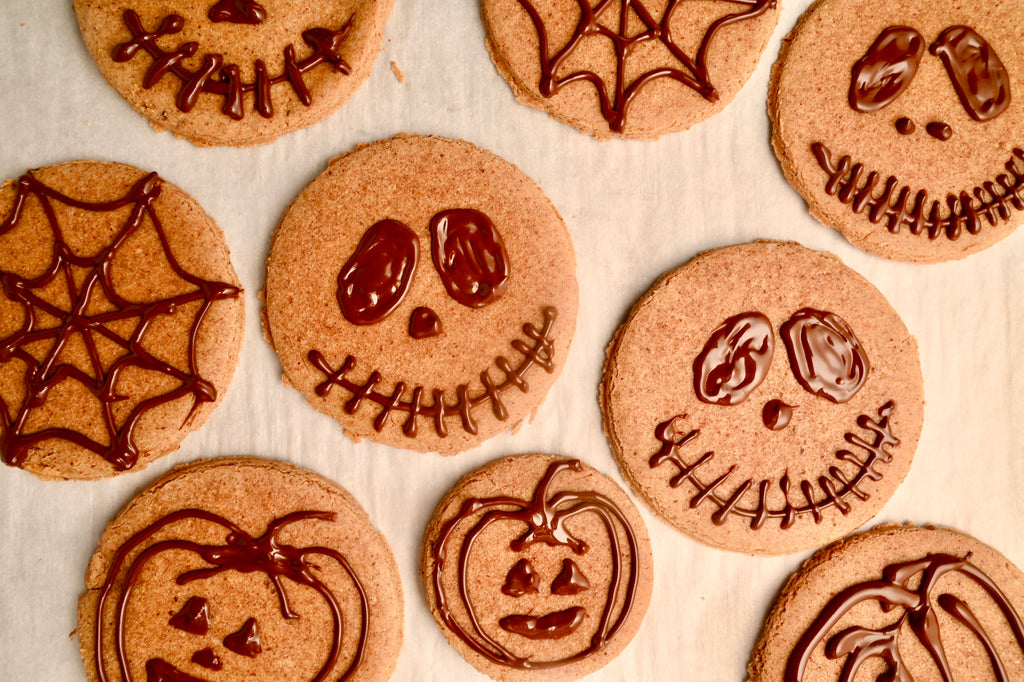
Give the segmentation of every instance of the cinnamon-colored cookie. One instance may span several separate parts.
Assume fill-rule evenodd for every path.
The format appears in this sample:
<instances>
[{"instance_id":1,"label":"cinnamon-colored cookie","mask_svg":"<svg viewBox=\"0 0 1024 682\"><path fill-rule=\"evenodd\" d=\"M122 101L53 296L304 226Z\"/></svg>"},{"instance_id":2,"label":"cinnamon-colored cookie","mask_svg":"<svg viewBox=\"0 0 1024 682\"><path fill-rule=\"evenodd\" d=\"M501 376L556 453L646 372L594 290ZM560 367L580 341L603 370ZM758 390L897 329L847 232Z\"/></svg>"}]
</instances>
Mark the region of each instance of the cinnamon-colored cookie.
<instances>
[{"instance_id":1,"label":"cinnamon-colored cookie","mask_svg":"<svg viewBox=\"0 0 1024 682\"><path fill-rule=\"evenodd\" d=\"M161 478L129 503L106 528L88 568L85 594L80 598L78 634L88 679L127 682L134 680L189 682L319 680L386 680L394 669L401 643L403 618L401 582L391 550L358 503L340 486L294 465L255 458L221 458L180 467Z\"/></svg>"},{"instance_id":2,"label":"cinnamon-colored cookie","mask_svg":"<svg viewBox=\"0 0 1024 682\"><path fill-rule=\"evenodd\" d=\"M609 347L600 396L607 435L625 477L652 508L676 528L711 546L753 554L781 554L817 546L854 530L878 512L908 472L922 425L923 385L916 343L881 292L830 254L811 251L795 243L757 242L705 252L685 265L662 276L633 309Z\"/></svg>"},{"instance_id":3,"label":"cinnamon-colored cookie","mask_svg":"<svg viewBox=\"0 0 1024 682\"><path fill-rule=\"evenodd\" d=\"M488 49L499 72L508 81L517 99L595 137L655 138L666 133L683 130L722 110L737 94L752 73L778 20L777 0L752 0L748 2L688 2L680 0L628 0L596 3L567 0L482 0L482 14L486 29Z\"/></svg>"},{"instance_id":4,"label":"cinnamon-colored cookie","mask_svg":"<svg viewBox=\"0 0 1024 682\"><path fill-rule=\"evenodd\" d=\"M440 502L424 538L422 573L429 607L451 645L476 668L497 680L573 680L598 669L625 649L641 624L652 594L652 559L645 525L627 495L613 481L577 460L533 453L497 460L465 476Z\"/></svg>"},{"instance_id":5,"label":"cinnamon-colored cookie","mask_svg":"<svg viewBox=\"0 0 1024 682\"><path fill-rule=\"evenodd\" d=\"M223 398L238 361L243 335L244 310L242 294L221 230L191 197L156 175L122 164L81 161L34 170L0 188L0 456L6 464L24 468L43 478L97 478L143 467L154 459L176 449L188 433L200 427Z\"/></svg>"},{"instance_id":6,"label":"cinnamon-colored cookie","mask_svg":"<svg viewBox=\"0 0 1024 682\"><path fill-rule=\"evenodd\" d=\"M974 538L951 529L888 525L851 537L819 551L790 578L769 615L749 666L750 682L833 682L844 680L948 680L952 682L1020 681L1024 678L1024 574L1003 555Z\"/></svg>"},{"instance_id":7,"label":"cinnamon-colored cookie","mask_svg":"<svg viewBox=\"0 0 1024 682\"><path fill-rule=\"evenodd\" d=\"M774 71L769 101L773 145L787 179L805 199L814 218L840 231L852 244L879 256L902 261L933 262L960 258L987 247L1011 233L1024 217L1024 71L1024 0L954 3L925 0L891 3L868 0L818 0L785 41Z\"/></svg>"},{"instance_id":8,"label":"cinnamon-colored cookie","mask_svg":"<svg viewBox=\"0 0 1024 682\"><path fill-rule=\"evenodd\" d=\"M106 80L158 130L166 129L199 145L252 145L270 142L285 133L314 124L338 109L368 77L382 42L384 28L393 0L181 0L172 3L149 0L75 0L74 7L85 42Z\"/></svg>"},{"instance_id":9,"label":"cinnamon-colored cookie","mask_svg":"<svg viewBox=\"0 0 1024 682\"><path fill-rule=\"evenodd\" d=\"M531 416L562 369L574 330L578 298L572 245L563 221L539 187L511 164L467 142L431 137L403 136L362 147L337 159L295 199L280 223L269 258L265 298L266 332L282 363L287 380L319 410L335 418L353 439L365 438L408 449L453 454L472 447Z\"/></svg>"}]
</instances>

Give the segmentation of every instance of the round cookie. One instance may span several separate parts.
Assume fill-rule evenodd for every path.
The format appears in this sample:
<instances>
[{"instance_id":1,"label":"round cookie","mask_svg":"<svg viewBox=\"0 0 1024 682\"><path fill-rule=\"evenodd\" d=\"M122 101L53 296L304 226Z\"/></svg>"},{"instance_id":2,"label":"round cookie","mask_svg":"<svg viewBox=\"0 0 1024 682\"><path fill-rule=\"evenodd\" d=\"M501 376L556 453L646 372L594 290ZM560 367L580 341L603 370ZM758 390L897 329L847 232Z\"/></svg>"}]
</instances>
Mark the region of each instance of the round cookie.
<instances>
[{"instance_id":1,"label":"round cookie","mask_svg":"<svg viewBox=\"0 0 1024 682\"><path fill-rule=\"evenodd\" d=\"M337 159L299 195L286 212L275 235L269 259L265 298L266 332L282 363L287 382L302 392L317 409L335 418L353 439L366 438L402 448L453 454L470 448L530 417L563 367L575 326L578 296L572 243L560 216L537 185L513 165L467 142L431 137L403 136L364 146Z\"/></svg>"},{"instance_id":2,"label":"round cookie","mask_svg":"<svg viewBox=\"0 0 1024 682\"><path fill-rule=\"evenodd\" d=\"M181 0L171 3L148 0L74 0L74 8L86 45L107 81L158 130L168 129L200 146L217 145L245 146L271 142L282 134L314 124L337 110L359 87L369 75L383 40L383 29L392 7L392 0L276 0L272 2L249 0Z\"/></svg>"},{"instance_id":3,"label":"round cookie","mask_svg":"<svg viewBox=\"0 0 1024 682\"><path fill-rule=\"evenodd\" d=\"M157 175L122 164L80 161L34 170L0 187L0 456L5 464L22 467L43 478L97 478L143 467L156 458L175 450L189 433L201 426L220 402L237 365L244 331L244 301L221 230L192 198Z\"/></svg>"},{"instance_id":4,"label":"round cookie","mask_svg":"<svg viewBox=\"0 0 1024 682\"><path fill-rule=\"evenodd\" d=\"M641 624L650 600L653 577L652 557L645 525L627 495L613 481L581 461L547 455L534 454L505 457L464 476L440 502L424 536L422 575L429 607L450 644L476 668L497 680L573 680L600 668L626 648Z\"/></svg>"},{"instance_id":5,"label":"round cookie","mask_svg":"<svg viewBox=\"0 0 1024 682\"><path fill-rule=\"evenodd\" d=\"M773 76L769 98L773 145L786 178L807 202L812 216L841 232L852 244L883 258L926 263L960 258L987 247L1010 234L1024 217L1024 51L1019 38L1024 31L1024 0L954 3L919 0L885 4L869 0L818 0L784 42Z\"/></svg>"},{"instance_id":6,"label":"round cookie","mask_svg":"<svg viewBox=\"0 0 1024 682\"><path fill-rule=\"evenodd\" d=\"M202 461L173 469L130 502L106 528L86 575L87 592L80 598L78 633L89 681L170 680L208 682L223 680L384 680L393 672L402 640L403 604L400 578L390 548L359 504L341 486L293 465L256 458L238 457Z\"/></svg>"},{"instance_id":7,"label":"round cookie","mask_svg":"<svg viewBox=\"0 0 1024 682\"><path fill-rule=\"evenodd\" d=\"M517 100L597 138L617 137L651 139L667 133L686 129L723 109L737 94L752 73L779 18L775 0L752 0L748 2L684 2L680 0L628 0L618 3L573 2L569 0L481 0L489 52L499 72L508 81Z\"/></svg>"},{"instance_id":8,"label":"round cookie","mask_svg":"<svg viewBox=\"0 0 1024 682\"><path fill-rule=\"evenodd\" d=\"M790 578L769 615L749 665L749 682L822 682L855 679L874 680L954 680L958 682L1020 681L1024 674L1024 573L998 552L974 538L951 529L888 525L849 538L819 551Z\"/></svg>"},{"instance_id":9,"label":"round cookie","mask_svg":"<svg viewBox=\"0 0 1024 682\"><path fill-rule=\"evenodd\" d=\"M923 421L923 387L916 342L880 292L830 254L811 251L795 243L758 242L707 251L685 265L662 276L635 306L610 343L600 394L606 433L625 477L654 510L677 529L710 546L752 554L783 554L817 546L854 530L878 512L908 472Z\"/></svg>"}]
</instances>

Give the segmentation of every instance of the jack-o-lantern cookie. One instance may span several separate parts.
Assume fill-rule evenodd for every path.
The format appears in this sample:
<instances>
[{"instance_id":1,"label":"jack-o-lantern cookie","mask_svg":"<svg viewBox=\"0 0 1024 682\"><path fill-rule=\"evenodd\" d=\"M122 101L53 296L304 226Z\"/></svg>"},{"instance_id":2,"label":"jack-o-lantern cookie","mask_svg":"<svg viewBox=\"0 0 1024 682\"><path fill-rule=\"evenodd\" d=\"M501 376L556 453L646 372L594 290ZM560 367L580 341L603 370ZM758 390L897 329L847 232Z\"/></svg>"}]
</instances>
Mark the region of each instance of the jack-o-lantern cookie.
<instances>
[{"instance_id":1,"label":"jack-o-lantern cookie","mask_svg":"<svg viewBox=\"0 0 1024 682\"><path fill-rule=\"evenodd\" d=\"M696 2L677 0L623 0L616 2L585 0L482 0L482 13L487 33L487 45L497 69L508 82L518 100L597 138L656 138L662 134L686 129L723 109L738 93L753 71L778 19L777 0L712 0Z\"/></svg>"},{"instance_id":2,"label":"jack-o-lantern cookie","mask_svg":"<svg viewBox=\"0 0 1024 682\"><path fill-rule=\"evenodd\" d=\"M749 682L839 682L847 680L943 680L949 682L1018 682L1024 679L1024 573L994 549L961 532L945 528L884 525L819 550L786 584L768 617L749 664Z\"/></svg>"},{"instance_id":3,"label":"jack-o-lantern cookie","mask_svg":"<svg viewBox=\"0 0 1024 682\"><path fill-rule=\"evenodd\" d=\"M191 197L158 176L126 165L84 161L33 170L0 188L0 457L5 464L23 468L43 478L97 478L144 467L154 459L176 449L189 433L203 425L223 397L237 364L243 336L244 310L242 294L221 230Z\"/></svg>"},{"instance_id":4,"label":"jack-o-lantern cookie","mask_svg":"<svg viewBox=\"0 0 1024 682\"><path fill-rule=\"evenodd\" d=\"M877 513L908 472L923 422L923 385L916 342L881 293L831 254L815 252L793 243L758 242L709 251L662 277L636 305L610 345L600 394L606 433L625 477L656 512L678 529L709 545L752 554L781 554L817 546L854 530Z\"/></svg>"},{"instance_id":5,"label":"jack-o-lantern cookie","mask_svg":"<svg viewBox=\"0 0 1024 682\"><path fill-rule=\"evenodd\" d=\"M338 109L359 87L369 75L383 39L383 30L394 0L179 0L171 3L148 0L74 0L74 7L85 42L106 80L158 130L168 129L198 145L252 145L270 142L285 133L314 124Z\"/></svg>"},{"instance_id":6,"label":"jack-o-lantern cookie","mask_svg":"<svg viewBox=\"0 0 1024 682\"><path fill-rule=\"evenodd\" d=\"M649 540L642 519L624 491L609 478L577 460L537 454L508 457L489 464L465 476L440 502L424 538L422 571L428 603L438 625L453 647L476 668L498 680L575 679L604 666L627 646L641 624L650 599L653 575Z\"/></svg>"},{"instance_id":7,"label":"jack-o-lantern cookie","mask_svg":"<svg viewBox=\"0 0 1024 682\"><path fill-rule=\"evenodd\" d=\"M268 261L265 314L267 335L280 357L288 383L302 392L317 409L335 418L353 439L367 438L406 449L453 454L471 448L501 431L521 424L539 406L564 364L574 330L578 298L572 244L560 216L537 185L513 165L467 142L431 137L403 136L361 147L337 159L297 197L280 222Z\"/></svg>"},{"instance_id":8,"label":"jack-o-lantern cookie","mask_svg":"<svg viewBox=\"0 0 1024 682\"><path fill-rule=\"evenodd\" d=\"M934 262L960 258L989 246L1014 231L1024 212L1024 0L954 3L923 0L889 3L866 0L820 0L805 14L785 42L774 70L769 102L774 147L786 177L807 202L812 215L862 249L895 261Z\"/></svg>"},{"instance_id":9,"label":"jack-o-lantern cookie","mask_svg":"<svg viewBox=\"0 0 1024 682\"><path fill-rule=\"evenodd\" d=\"M80 597L78 635L90 682L164 682L383 680L393 671L402 641L403 601L398 569L386 540L374 529L365 511L344 489L314 473L289 464L246 456L201 461L172 470L129 503L106 528L86 575L87 592Z\"/></svg>"}]
</instances>

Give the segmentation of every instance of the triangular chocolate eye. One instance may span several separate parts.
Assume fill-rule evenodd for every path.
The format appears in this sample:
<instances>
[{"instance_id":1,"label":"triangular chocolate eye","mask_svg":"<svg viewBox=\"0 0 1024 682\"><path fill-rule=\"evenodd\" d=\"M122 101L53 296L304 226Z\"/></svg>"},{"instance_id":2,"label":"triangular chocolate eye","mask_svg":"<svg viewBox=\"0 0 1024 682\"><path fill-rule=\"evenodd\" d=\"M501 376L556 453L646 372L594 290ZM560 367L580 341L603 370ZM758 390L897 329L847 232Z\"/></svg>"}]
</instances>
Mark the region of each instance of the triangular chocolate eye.
<instances>
[{"instance_id":1,"label":"triangular chocolate eye","mask_svg":"<svg viewBox=\"0 0 1024 682\"><path fill-rule=\"evenodd\" d=\"M586 590L590 588L590 583L574 561L568 558L563 560L562 570L554 580L551 586L551 593L557 595L573 595Z\"/></svg>"},{"instance_id":2,"label":"triangular chocolate eye","mask_svg":"<svg viewBox=\"0 0 1024 682\"><path fill-rule=\"evenodd\" d=\"M263 652L255 618L248 618L239 630L226 636L223 641L224 646L235 653L252 658Z\"/></svg>"},{"instance_id":3,"label":"triangular chocolate eye","mask_svg":"<svg viewBox=\"0 0 1024 682\"><path fill-rule=\"evenodd\" d=\"M853 67L849 95L849 104L854 110L867 113L882 109L899 97L909 86L915 75L925 47L924 39L918 31L904 26L894 26L885 29Z\"/></svg>"},{"instance_id":4,"label":"triangular chocolate eye","mask_svg":"<svg viewBox=\"0 0 1024 682\"><path fill-rule=\"evenodd\" d=\"M520 559L510 570L507 575L505 583L502 588L502 592L507 595L515 597L519 597L524 595L538 592L538 576L529 561L525 559Z\"/></svg>"},{"instance_id":5,"label":"triangular chocolate eye","mask_svg":"<svg viewBox=\"0 0 1024 682\"><path fill-rule=\"evenodd\" d=\"M190 598L180 610L170 619L169 624L178 629L195 635L206 635L209 629L209 614L207 600L196 596Z\"/></svg>"}]
</instances>

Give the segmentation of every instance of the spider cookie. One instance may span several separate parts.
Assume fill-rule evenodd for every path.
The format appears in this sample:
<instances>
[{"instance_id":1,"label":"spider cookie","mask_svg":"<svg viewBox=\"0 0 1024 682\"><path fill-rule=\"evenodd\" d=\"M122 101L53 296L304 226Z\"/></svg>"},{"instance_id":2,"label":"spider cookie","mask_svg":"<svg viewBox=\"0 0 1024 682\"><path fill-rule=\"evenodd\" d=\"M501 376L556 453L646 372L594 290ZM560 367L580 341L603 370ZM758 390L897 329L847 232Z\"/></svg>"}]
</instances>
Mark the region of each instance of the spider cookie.
<instances>
[{"instance_id":1,"label":"spider cookie","mask_svg":"<svg viewBox=\"0 0 1024 682\"><path fill-rule=\"evenodd\" d=\"M498 680L575 679L600 668L626 648L640 625L650 600L653 576L649 540L642 520L626 494L613 481L578 460L537 454L508 457L491 463L465 476L441 501L427 529L424 542L422 574L431 613L453 647L477 669Z\"/></svg>"},{"instance_id":2,"label":"spider cookie","mask_svg":"<svg viewBox=\"0 0 1024 682\"><path fill-rule=\"evenodd\" d=\"M665 133L683 130L715 114L732 101L752 73L779 18L776 0L684 2L680 0L624 0L620 2L557 0L482 0L482 13L492 60L520 102L549 113L552 117L596 137L655 138Z\"/></svg>"},{"instance_id":3,"label":"spider cookie","mask_svg":"<svg viewBox=\"0 0 1024 682\"><path fill-rule=\"evenodd\" d=\"M749 665L749 682L839 682L843 680L945 680L956 682L1020 681L1024 678L1024 574L997 551L974 538L951 529L888 525L854 536L817 552L787 583L769 615Z\"/></svg>"},{"instance_id":4,"label":"spider cookie","mask_svg":"<svg viewBox=\"0 0 1024 682\"><path fill-rule=\"evenodd\" d=\"M383 39L383 31L393 0L262 0L182 0L158 3L151 0L74 0L74 7L85 42L106 80L158 130L168 129L198 145L251 145L267 143L288 132L314 124L339 109L369 75Z\"/></svg>"},{"instance_id":5,"label":"spider cookie","mask_svg":"<svg viewBox=\"0 0 1024 682\"><path fill-rule=\"evenodd\" d=\"M288 464L253 458L239 457L203 461L175 469L148 488L124 508L103 533L86 575L87 592L80 598L78 634L89 681L129 682L137 680L176 682L344 680L385 680L393 672L402 640L403 611L400 578L390 548L359 504L341 487L309 471Z\"/></svg>"},{"instance_id":6,"label":"spider cookie","mask_svg":"<svg viewBox=\"0 0 1024 682\"><path fill-rule=\"evenodd\" d=\"M119 164L81 161L34 170L0 188L0 459L44 478L98 478L141 467L178 447L187 434L201 426L220 402L236 367L243 336L244 310L242 294L221 230L191 197L157 175Z\"/></svg>"},{"instance_id":7,"label":"spider cookie","mask_svg":"<svg viewBox=\"0 0 1024 682\"><path fill-rule=\"evenodd\" d=\"M280 222L268 261L265 316L267 336L281 359L287 382L302 392L317 409L335 418L353 439L366 438L402 448L454 455L530 418L563 366L574 330L578 297L573 249L563 221L539 187L513 165L467 142L431 137L404 136L362 147L337 159L297 197Z\"/></svg>"},{"instance_id":8,"label":"spider cookie","mask_svg":"<svg viewBox=\"0 0 1024 682\"><path fill-rule=\"evenodd\" d=\"M606 433L625 477L656 512L679 530L708 545L751 554L782 554L817 546L852 531L876 514L903 480L911 463L922 424L923 387L916 342L881 293L831 254L814 252L794 243L758 242L709 251L662 277L636 305L610 345L600 395Z\"/></svg>"},{"instance_id":9,"label":"spider cookie","mask_svg":"<svg viewBox=\"0 0 1024 682\"><path fill-rule=\"evenodd\" d=\"M774 71L769 99L773 146L788 180L805 199L813 216L864 250L886 258L926 263L960 258L988 247L1012 232L1021 223L1024 209L1024 52L1019 38L1024 31L1024 0L954 3L923 0L889 3L866 0L818 0L785 41Z\"/></svg>"}]
</instances>

